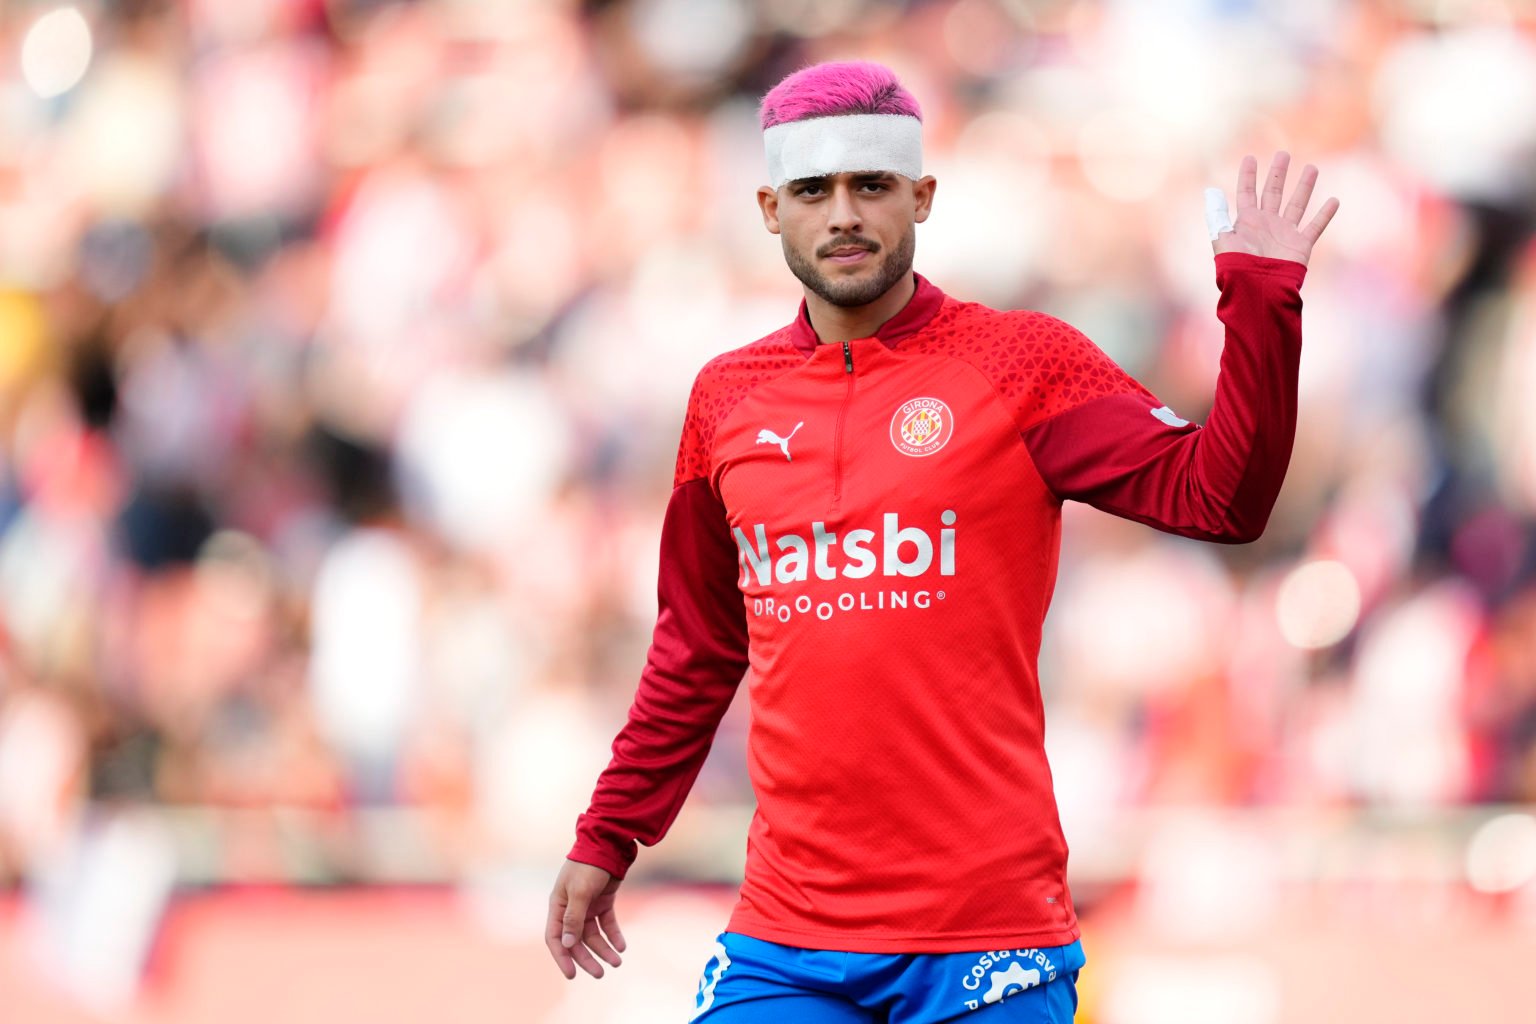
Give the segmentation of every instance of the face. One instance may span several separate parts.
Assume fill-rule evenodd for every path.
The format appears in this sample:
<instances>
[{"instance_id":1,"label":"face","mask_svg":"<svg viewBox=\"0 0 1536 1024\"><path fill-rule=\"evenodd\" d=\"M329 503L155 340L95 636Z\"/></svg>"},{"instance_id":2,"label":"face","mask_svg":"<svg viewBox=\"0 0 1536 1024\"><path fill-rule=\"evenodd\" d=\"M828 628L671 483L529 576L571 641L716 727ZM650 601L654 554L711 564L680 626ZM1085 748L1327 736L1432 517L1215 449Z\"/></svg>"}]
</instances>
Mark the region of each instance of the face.
<instances>
[{"instance_id":1,"label":"face","mask_svg":"<svg viewBox=\"0 0 1536 1024\"><path fill-rule=\"evenodd\" d=\"M780 235L786 261L797 278L813 293L833 305L855 308L875 301L911 272L915 243L915 224L928 218L936 180L929 175L917 181L889 172L849 172L823 177L794 180L775 190L765 187L757 192L767 230Z\"/></svg>"}]
</instances>

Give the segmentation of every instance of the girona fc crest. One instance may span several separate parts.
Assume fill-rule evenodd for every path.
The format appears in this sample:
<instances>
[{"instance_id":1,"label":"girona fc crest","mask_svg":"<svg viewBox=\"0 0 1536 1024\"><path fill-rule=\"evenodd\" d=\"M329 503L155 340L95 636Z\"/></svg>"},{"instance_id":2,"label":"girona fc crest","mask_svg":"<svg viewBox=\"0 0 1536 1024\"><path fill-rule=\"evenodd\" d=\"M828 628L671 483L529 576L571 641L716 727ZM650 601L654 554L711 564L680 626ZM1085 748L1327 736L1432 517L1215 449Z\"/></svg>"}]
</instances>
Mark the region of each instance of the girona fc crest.
<instances>
[{"instance_id":1,"label":"girona fc crest","mask_svg":"<svg viewBox=\"0 0 1536 1024\"><path fill-rule=\"evenodd\" d=\"M891 440L896 449L906 455L918 457L931 455L945 446L953 433L953 418L949 407L941 400L929 397L921 397L909 400L898 408L893 417L890 430Z\"/></svg>"}]
</instances>

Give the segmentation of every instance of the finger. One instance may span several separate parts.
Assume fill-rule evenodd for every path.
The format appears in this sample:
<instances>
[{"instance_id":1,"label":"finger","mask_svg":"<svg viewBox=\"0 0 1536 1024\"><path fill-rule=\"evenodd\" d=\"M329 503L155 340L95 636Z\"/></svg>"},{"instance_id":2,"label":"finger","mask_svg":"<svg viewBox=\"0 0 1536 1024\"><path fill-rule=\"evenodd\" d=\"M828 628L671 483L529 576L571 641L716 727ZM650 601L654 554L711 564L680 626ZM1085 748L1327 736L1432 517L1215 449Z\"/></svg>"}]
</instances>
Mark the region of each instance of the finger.
<instances>
[{"instance_id":1,"label":"finger","mask_svg":"<svg viewBox=\"0 0 1536 1024\"><path fill-rule=\"evenodd\" d=\"M1224 193L1220 188L1208 187L1204 191L1204 204L1205 220L1210 238L1214 242L1221 233L1234 230Z\"/></svg>"},{"instance_id":2,"label":"finger","mask_svg":"<svg viewBox=\"0 0 1536 1024\"><path fill-rule=\"evenodd\" d=\"M1340 202L1336 197L1330 197L1323 205L1307 226L1301 229L1301 234L1312 243L1316 242L1339 208Z\"/></svg>"},{"instance_id":3,"label":"finger","mask_svg":"<svg viewBox=\"0 0 1536 1024\"><path fill-rule=\"evenodd\" d=\"M583 934L583 940L587 947L601 959L613 967L621 966L621 958L600 931L596 918L587 922L587 927Z\"/></svg>"},{"instance_id":4,"label":"finger","mask_svg":"<svg viewBox=\"0 0 1536 1024\"><path fill-rule=\"evenodd\" d=\"M562 973L568 980L574 979L576 975L574 960L559 942L558 938L546 939L546 945Z\"/></svg>"},{"instance_id":5,"label":"finger","mask_svg":"<svg viewBox=\"0 0 1536 1024\"><path fill-rule=\"evenodd\" d=\"M1293 224L1299 224L1309 202L1318 174L1317 168L1311 164L1306 164L1303 169L1297 184L1283 216Z\"/></svg>"},{"instance_id":6,"label":"finger","mask_svg":"<svg viewBox=\"0 0 1536 1024\"><path fill-rule=\"evenodd\" d=\"M604 968L593 955L592 951L579 942L570 949L571 956L579 966L594 978L601 978L604 974Z\"/></svg>"},{"instance_id":7,"label":"finger","mask_svg":"<svg viewBox=\"0 0 1536 1024\"><path fill-rule=\"evenodd\" d=\"M1256 170L1257 162L1255 157L1251 155L1245 155L1241 161L1236 195L1239 217L1244 210L1253 208L1257 206L1256 186Z\"/></svg>"},{"instance_id":8,"label":"finger","mask_svg":"<svg viewBox=\"0 0 1536 1024\"><path fill-rule=\"evenodd\" d=\"M561 941L564 905L553 897L550 902L550 909L547 921L545 939L546 945L557 965L568 980L574 979L576 972L575 964L570 954L563 945Z\"/></svg>"},{"instance_id":9,"label":"finger","mask_svg":"<svg viewBox=\"0 0 1536 1024\"><path fill-rule=\"evenodd\" d=\"M580 937L584 931L588 908L591 896L576 890L568 893L568 902L563 913L561 941L564 948L571 949L578 945Z\"/></svg>"},{"instance_id":10,"label":"finger","mask_svg":"<svg viewBox=\"0 0 1536 1024\"><path fill-rule=\"evenodd\" d=\"M1267 174L1261 202L1262 209L1277 213L1280 209L1284 183L1290 157L1286 151L1277 151Z\"/></svg>"},{"instance_id":11,"label":"finger","mask_svg":"<svg viewBox=\"0 0 1536 1024\"><path fill-rule=\"evenodd\" d=\"M614 910L611 908L598 914L597 920L601 925L604 932L619 952L623 952L627 947L627 943L620 929Z\"/></svg>"}]
</instances>

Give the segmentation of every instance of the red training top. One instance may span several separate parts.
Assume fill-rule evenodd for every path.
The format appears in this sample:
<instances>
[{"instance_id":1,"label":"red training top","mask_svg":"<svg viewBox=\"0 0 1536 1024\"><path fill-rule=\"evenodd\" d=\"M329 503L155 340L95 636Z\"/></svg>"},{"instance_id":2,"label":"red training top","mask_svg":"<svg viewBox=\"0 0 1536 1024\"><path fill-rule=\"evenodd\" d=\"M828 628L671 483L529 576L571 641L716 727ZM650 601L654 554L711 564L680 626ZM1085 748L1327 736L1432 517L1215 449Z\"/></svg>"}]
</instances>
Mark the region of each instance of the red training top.
<instances>
[{"instance_id":1,"label":"red training top","mask_svg":"<svg viewBox=\"0 0 1536 1024\"><path fill-rule=\"evenodd\" d=\"M819 345L804 307L792 325L708 362L693 385L663 531L658 623L628 721L618 735L569 857L623 876L641 844L655 845L669 829L705 758L718 723L750 665L749 772L759 804L748 835L746 875L728 930L795 946L859 952L949 952L1068 944L1080 934L1065 879L1067 855L1044 751L1037 654L1057 571L1061 502L1071 498L1175 534L1237 544L1261 534L1288 466L1295 428L1304 264L1226 252L1214 258L1226 339L1214 405L1204 427L1179 418L1071 325L1039 311L1002 312L952 299L920 276L911 302L871 338Z\"/></svg>"}]
</instances>

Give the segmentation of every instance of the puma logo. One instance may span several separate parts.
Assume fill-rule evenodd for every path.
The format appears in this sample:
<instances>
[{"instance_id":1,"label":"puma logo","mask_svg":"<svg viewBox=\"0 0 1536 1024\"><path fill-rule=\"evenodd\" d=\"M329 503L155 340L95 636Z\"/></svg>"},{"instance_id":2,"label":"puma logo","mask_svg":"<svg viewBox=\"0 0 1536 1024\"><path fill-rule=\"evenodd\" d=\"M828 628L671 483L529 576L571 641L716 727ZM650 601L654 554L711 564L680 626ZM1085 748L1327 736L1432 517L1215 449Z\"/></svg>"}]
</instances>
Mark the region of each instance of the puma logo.
<instances>
[{"instance_id":1,"label":"puma logo","mask_svg":"<svg viewBox=\"0 0 1536 1024\"><path fill-rule=\"evenodd\" d=\"M783 452L787 461L792 461L788 446L790 440L803 425L801 420L788 435L781 437L767 428L760 430L756 440L756 444L770 443L778 445Z\"/></svg>"}]
</instances>

